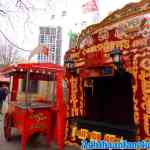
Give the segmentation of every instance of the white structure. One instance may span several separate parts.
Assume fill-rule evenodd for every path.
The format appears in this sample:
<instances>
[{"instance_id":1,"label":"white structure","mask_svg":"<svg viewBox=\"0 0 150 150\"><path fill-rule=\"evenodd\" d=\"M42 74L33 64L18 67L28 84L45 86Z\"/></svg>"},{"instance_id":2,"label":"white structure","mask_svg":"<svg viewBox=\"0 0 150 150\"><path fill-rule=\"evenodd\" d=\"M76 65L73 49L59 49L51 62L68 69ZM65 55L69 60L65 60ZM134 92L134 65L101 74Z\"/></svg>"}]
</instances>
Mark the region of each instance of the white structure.
<instances>
[{"instance_id":1,"label":"white structure","mask_svg":"<svg viewBox=\"0 0 150 150\"><path fill-rule=\"evenodd\" d=\"M61 59L62 43L62 28L58 26L59 27L41 27L39 28L40 32L39 37L39 44L43 44L47 45L49 49L48 54L48 56L47 56L43 54L39 54L37 58L38 62L47 62L52 63L59 64L61 63Z\"/></svg>"}]
</instances>

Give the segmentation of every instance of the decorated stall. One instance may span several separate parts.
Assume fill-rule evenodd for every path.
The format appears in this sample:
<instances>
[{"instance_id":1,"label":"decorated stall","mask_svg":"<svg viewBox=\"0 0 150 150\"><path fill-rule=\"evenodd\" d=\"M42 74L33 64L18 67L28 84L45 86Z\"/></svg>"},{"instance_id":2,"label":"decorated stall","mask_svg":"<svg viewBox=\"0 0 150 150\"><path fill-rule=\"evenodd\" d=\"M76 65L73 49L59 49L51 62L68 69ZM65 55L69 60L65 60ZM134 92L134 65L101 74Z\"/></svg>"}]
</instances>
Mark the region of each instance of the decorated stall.
<instances>
[{"instance_id":1,"label":"decorated stall","mask_svg":"<svg viewBox=\"0 0 150 150\"><path fill-rule=\"evenodd\" d=\"M76 47L68 50L65 55L65 60L64 64L65 68L65 77L68 87L68 104L67 119L68 117L66 132L66 142L69 143L79 144L81 140L87 139L88 140L98 140L117 141L123 139L131 141L140 140L150 140L150 0L142 0L141 2L135 3L130 3L121 9L117 10L104 19L104 20L97 24L92 25L83 30L76 42Z\"/></svg>"},{"instance_id":2,"label":"decorated stall","mask_svg":"<svg viewBox=\"0 0 150 150\"><path fill-rule=\"evenodd\" d=\"M64 103L62 86L63 76L63 68L57 64L37 63L30 63L28 64L20 64L9 66L3 69L2 73L10 76L10 93L8 96L6 103L7 107L4 113L4 135L6 140L9 141L13 138L12 133L12 129L17 128L21 136L21 142L22 150L26 150L26 145L32 135L37 134L41 134L46 136L46 139L50 147L50 145L52 140L55 140L58 149L64 149L64 139L65 117L65 107Z\"/></svg>"}]
</instances>

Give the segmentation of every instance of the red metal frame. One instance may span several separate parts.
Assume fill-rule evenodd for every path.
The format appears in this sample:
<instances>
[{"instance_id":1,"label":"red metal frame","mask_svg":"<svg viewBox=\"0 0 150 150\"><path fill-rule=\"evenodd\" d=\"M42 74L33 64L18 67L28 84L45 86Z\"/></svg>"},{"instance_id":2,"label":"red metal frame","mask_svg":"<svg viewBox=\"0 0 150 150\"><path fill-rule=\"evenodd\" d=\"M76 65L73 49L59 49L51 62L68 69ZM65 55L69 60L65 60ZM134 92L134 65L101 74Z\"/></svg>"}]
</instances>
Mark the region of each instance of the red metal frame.
<instances>
[{"instance_id":1,"label":"red metal frame","mask_svg":"<svg viewBox=\"0 0 150 150\"><path fill-rule=\"evenodd\" d=\"M10 101L9 108L13 106L13 110L7 110L9 111L5 114L4 121L4 135L7 141L11 139L11 128L14 127L18 129L21 135L21 138L22 150L25 150L28 140L32 135L36 133L40 133L46 135L47 137L48 144L50 145L52 139L54 138L56 142L58 149L63 149L64 147L64 143L65 121L65 106L63 100L62 91L63 69L61 66L54 64L49 64L43 63L39 64L37 63L34 63L30 64L21 64L10 66L6 68L4 68L2 72L6 74L10 74L13 78L12 83L12 88ZM44 74L51 72L55 72L56 74L57 88L56 101L55 105L53 105L49 104L49 107L45 108L41 108L33 109L34 108L24 109L16 105L17 100L16 99L18 88L19 80L19 76L23 73L21 72L26 72L28 71L38 73L42 72ZM39 77L37 77L38 81Z\"/></svg>"}]
</instances>

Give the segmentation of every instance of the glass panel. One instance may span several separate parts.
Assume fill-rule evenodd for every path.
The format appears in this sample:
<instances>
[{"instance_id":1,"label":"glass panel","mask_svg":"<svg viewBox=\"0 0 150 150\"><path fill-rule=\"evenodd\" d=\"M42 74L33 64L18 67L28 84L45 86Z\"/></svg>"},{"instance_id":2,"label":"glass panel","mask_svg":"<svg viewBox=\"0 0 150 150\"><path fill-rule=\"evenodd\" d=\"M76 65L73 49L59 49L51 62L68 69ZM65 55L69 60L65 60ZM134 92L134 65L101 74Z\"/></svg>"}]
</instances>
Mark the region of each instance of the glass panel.
<instances>
[{"instance_id":1,"label":"glass panel","mask_svg":"<svg viewBox=\"0 0 150 150\"><path fill-rule=\"evenodd\" d=\"M49 81L48 84L47 92L48 94L48 98L47 98L51 103L55 103L56 101L56 93L57 89L56 91L57 87L57 84L56 86L57 82L58 81Z\"/></svg>"},{"instance_id":2,"label":"glass panel","mask_svg":"<svg viewBox=\"0 0 150 150\"><path fill-rule=\"evenodd\" d=\"M30 80L29 85L28 93L29 92L30 93L37 93L38 91L38 81L36 80ZM22 85L21 89L22 87L22 92L25 92L26 86L26 80L24 79L22 79Z\"/></svg>"},{"instance_id":3,"label":"glass panel","mask_svg":"<svg viewBox=\"0 0 150 150\"><path fill-rule=\"evenodd\" d=\"M67 81L63 80L62 82L63 92L63 97L66 104L68 102L68 98L69 94L67 86Z\"/></svg>"},{"instance_id":4,"label":"glass panel","mask_svg":"<svg viewBox=\"0 0 150 150\"><path fill-rule=\"evenodd\" d=\"M46 74L41 74L31 73L29 78L30 78L29 82L28 91L27 97L26 96L26 80L21 78L19 79L19 83L17 95L17 100L20 101L25 101L26 99L26 97L28 101L28 102L35 101L41 101L46 102L55 103L56 99L56 87L57 81L55 79L55 75L53 74L50 75Z\"/></svg>"},{"instance_id":5,"label":"glass panel","mask_svg":"<svg viewBox=\"0 0 150 150\"><path fill-rule=\"evenodd\" d=\"M114 63L119 63L120 60L120 56L119 55L115 55L114 58Z\"/></svg>"}]
</instances>

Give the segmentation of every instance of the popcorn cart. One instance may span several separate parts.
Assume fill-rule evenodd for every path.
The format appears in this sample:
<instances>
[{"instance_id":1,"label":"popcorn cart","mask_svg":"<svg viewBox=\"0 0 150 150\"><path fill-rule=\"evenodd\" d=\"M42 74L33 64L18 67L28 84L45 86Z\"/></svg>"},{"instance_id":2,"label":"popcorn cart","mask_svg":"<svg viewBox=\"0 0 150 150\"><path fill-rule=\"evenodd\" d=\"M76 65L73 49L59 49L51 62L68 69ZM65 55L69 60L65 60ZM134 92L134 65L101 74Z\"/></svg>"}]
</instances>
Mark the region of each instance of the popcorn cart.
<instances>
[{"instance_id":1,"label":"popcorn cart","mask_svg":"<svg viewBox=\"0 0 150 150\"><path fill-rule=\"evenodd\" d=\"M4 136L7 141L11 140L12 136L12 128L17 128L21 136L21 144L22 150L26 150L26 145L30 137L34 134L38 133L44 135L47 139L48 144L50 147L51 140L55 140L58 149L64 149L64 139L65 117L65 107L62 94L63 68L57 64L37 63L31 63L29 64L22 64L14 65L7 67L3 69L3 73L10 76L11 81L10 88L10 93L8 96L8 100L5 102L8 103L8 107L4 114L4 119L3 123L4 131Z\"/></svg>"}]
</instances>

